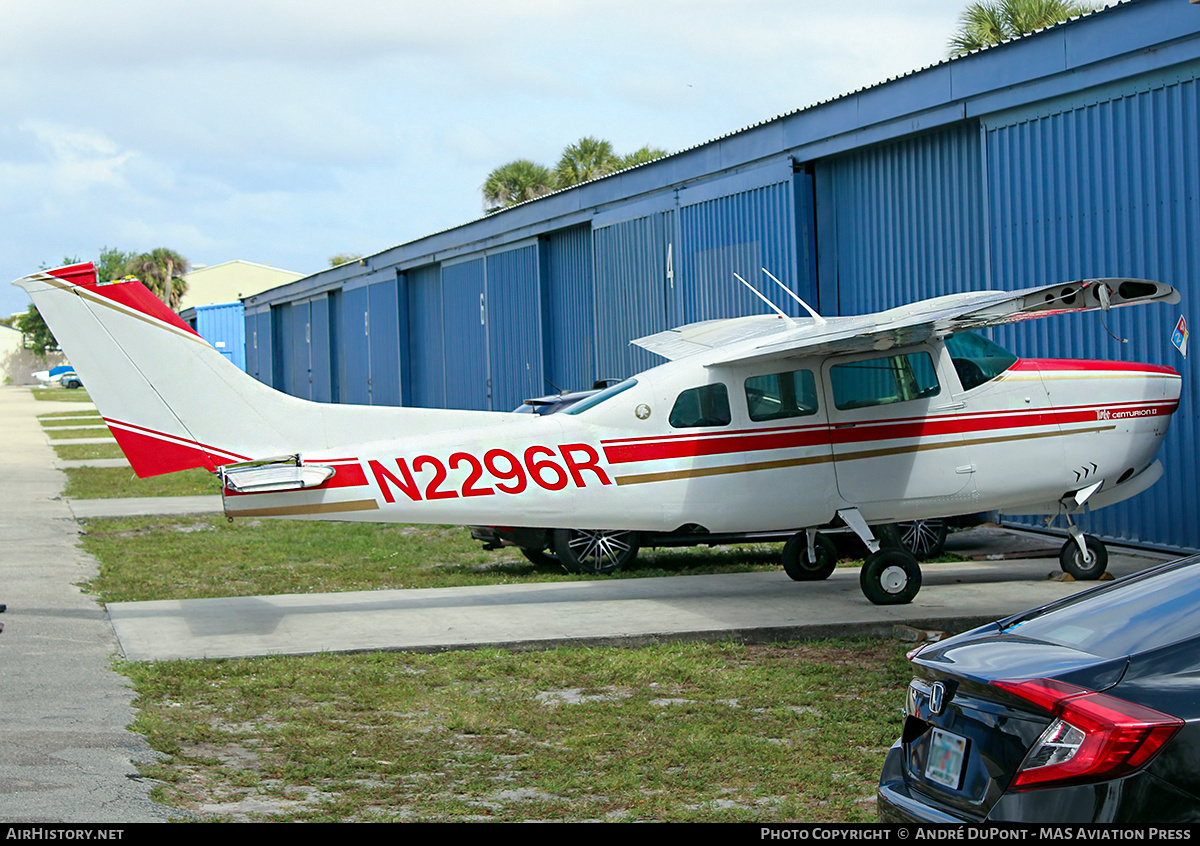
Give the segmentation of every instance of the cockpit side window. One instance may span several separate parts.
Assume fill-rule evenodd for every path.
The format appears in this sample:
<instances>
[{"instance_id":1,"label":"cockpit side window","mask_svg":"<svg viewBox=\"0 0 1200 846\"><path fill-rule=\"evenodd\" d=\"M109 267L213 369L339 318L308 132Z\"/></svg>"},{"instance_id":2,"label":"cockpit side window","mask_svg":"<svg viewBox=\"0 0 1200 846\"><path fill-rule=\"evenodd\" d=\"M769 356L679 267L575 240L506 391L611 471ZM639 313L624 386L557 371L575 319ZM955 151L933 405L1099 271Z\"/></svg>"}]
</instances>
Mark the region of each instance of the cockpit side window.
<instances>
[{"instance_id":1,"label":"cockpit side window","mask_svg":"<svg viewBox=\"0 0 1200 846\"><path fill-rule=\"evenodd\" d=\"M982 336L971 332L966 332L948 336L945 343L964 390L970 390L995 378L1015 364L1018 358L1007 350Z\"/></svg>"},{"instance_id":2,"label":"cockpit side window","mask_svg":"<svg viewBox=\"0 0 1200 846\"><path fill-rule=\"evenodd\" d=\"M685 390L677 397L669 417L669 424L675 428L685 428L719 426L726 426L732 421L727 388L723 383L715 383Z\"/></svg>"},{"instance_id":3,"label":"cockpit side window","mask_svg":"<svg viewBox=\"0 0 1200 846\"><path fill-rule=\"evenodd\" d=\"M818 407L814 374L808 370L798 370L748 378L744 385L750 419L757 422L806 416L817 413Z\"/></svg>"},{"instance_id":4,"label":"cockpit side window","mask_svg":"<svg viewBox=\"0 0 1200 846\"><path fill-rule=\"evenodd\" d=\"M835 365L830 368L830 379L835 406L842 410L861 408L926 398L936 396L941 391L932 357L926 351L903 355L895 355Z\"/></svg>"}]
</instances>

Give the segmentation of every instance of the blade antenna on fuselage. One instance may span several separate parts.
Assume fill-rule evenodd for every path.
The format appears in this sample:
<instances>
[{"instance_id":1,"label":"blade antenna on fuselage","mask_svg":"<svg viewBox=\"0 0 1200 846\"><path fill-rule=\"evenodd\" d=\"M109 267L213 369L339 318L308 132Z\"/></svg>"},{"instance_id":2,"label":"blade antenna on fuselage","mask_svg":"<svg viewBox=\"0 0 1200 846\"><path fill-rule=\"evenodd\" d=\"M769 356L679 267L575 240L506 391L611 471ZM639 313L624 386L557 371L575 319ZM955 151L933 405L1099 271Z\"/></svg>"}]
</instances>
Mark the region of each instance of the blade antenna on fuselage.
<instances>
[{"instance_id":1,"label":"blade antenna on fuselage","mask_svg":"<svg viewBox=\"0 0 1200 846\"><path fill-rule=\"evenodd\" d=\"M734 275L736 279L748 288L751 292L765 303L770 308L791 325L795 325L795 320L788 315L779 308L738 274L735 271Z\"/></svg>"},{"instance_id":2,"label":"blade antenna on fuselage","mask_svg":"<svg viewBox=\"0 0 1200 846\"><path fill-rule=\"evenodd\" d=\"M818 325L825 324L826 320L821 316L794 292L772 274L765 268L765 267L760 269L765 274L784 290L790 296L805 309Z\"/></svg>"}]
</instances>

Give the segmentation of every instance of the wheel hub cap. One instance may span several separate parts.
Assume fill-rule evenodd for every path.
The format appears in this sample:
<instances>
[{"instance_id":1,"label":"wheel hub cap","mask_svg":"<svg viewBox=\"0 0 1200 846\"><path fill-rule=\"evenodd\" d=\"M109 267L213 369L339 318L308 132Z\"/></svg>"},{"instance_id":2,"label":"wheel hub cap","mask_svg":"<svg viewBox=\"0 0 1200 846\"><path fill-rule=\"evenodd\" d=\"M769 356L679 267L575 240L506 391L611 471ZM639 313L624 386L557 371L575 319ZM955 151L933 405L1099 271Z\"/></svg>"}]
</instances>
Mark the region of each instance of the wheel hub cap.
<instances>
[{"instance_id":1,"label":"wheel hub cap","mask_svg":"<svg viewBox=\"0 0 1200 846\"><path fill-rule=\"evenodd\" d=\"M880 577L880 582L884 590L890 593L897 593L903 590L907 583L908 577L903 568L893 565L884 569Z\"/></svg>"}]
</instances>

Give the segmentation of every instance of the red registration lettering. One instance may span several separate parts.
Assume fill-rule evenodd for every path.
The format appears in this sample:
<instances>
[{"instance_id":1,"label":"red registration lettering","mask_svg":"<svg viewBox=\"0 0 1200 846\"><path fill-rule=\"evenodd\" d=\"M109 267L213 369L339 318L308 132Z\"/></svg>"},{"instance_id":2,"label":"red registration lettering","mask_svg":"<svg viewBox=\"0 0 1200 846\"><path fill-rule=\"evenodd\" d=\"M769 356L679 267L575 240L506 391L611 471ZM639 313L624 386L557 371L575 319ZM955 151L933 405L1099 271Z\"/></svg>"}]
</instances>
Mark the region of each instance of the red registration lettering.
<instances>
[{"instance_id":1,"label":"red registration lettering","mask_svg":"<svg viewBox=\"0 0 1200 846\"><path fill-rule=\"evenodd\" d=\"M612 485L612 480L600 463L600 455L594 447L584 443L560 445L557 452L552 447L537 445L524 449L523 460L505 449L491 449L485 453L482 460L467 452L457 452L450 455L448 463L450 471L457 471L465 464L468 471L459 490L450 480L446 462L432 455L420 455L413 460L411 470L405 458L395 458L397 473L393 472L378 460L368 460L368 464L386 502L395 503L394 490L402 491L412 502L495 495L496 491L515 495L526 491L530 478L541 488L551 491L561 491L571 483L578 488L586 488L585 472L590 472L601 485ZM414 476L427 468L432 469L432 477L426 482L422 491ZM490 476L495 487L483 483L485 469ZM556 460L560 454L562 459L561 464Z\"/></svg>"},{"instance_id":2,"label":"red registration lettering","mask_svg":"<svg viewBox=\"0 0 1200 846\"><path fill-rule=\"evenodd\" d=\"M555 453L550 448L542 446L532 446L525 450L523 458L531 476L538 485L548 490L557 491L565 488L569 480L566 471L558 464L548 459L539 459L536 455L541 454L553 457ZM546 477L547 470L553 478L549 481Z\"/></svg>"},{"instance_id":3,"label":"red registration lettering","mask_svg":"<svg viewBox=\"0 0 1200 846\"><path fill-rule=\"evenodd\" d=\"M421 496L406 462L403 458L398 458L396 462L403 478L399 479L386 469L379 461L369 460L368 464L382 492L386 502L393 503L395 500L386 482L390 482L406 494L413 501L420 501Z\"/></svg>"},{"instance_id":4,"label":"red registration lettering","mask_svg":"<svg viewBox=\"0 0 1200 846\"><path fill-rule=\"evenodd\" d=\"M564 445L559 448L575 486L582 488L587 486L581 474L583 470L589 470L593 472L602 485L609 485L613 482L599 465L600 458L596 450L588 444L577 443ZM578 453L582 453L587 459L580 463L574 456Z\"/></svg>"}]
</instances>

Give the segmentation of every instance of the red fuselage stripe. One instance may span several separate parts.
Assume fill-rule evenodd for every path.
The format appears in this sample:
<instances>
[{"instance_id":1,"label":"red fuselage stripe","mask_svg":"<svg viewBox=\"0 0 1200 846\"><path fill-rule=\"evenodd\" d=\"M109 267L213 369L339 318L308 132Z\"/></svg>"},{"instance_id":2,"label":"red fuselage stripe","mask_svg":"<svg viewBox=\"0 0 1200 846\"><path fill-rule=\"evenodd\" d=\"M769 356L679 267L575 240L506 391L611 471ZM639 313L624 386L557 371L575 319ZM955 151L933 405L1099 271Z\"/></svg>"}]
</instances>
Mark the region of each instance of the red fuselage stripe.
<instances>
[{"instance_id":1,"label":"red fuselage stripe","mask_svg":"<svg viewBox=\"0 0 1200 846\"><path fill-rule=\"evenodd\" d=\"M709 433L658 440L643 439L639 444L620 441L602 441L605 457L611 464L791 448L829 446L990 432L1076 424L1118 417L1127 418L1169 415L1177 409L1178 402L1174 400L1156 403L1120 403L1104 406L1080 407L1063 410L1037 409L1026 412L990 412L982 414L856 422L843 428L822 426L796 430L772 430L768 432Z\"/></svg>"}]
</instances>

